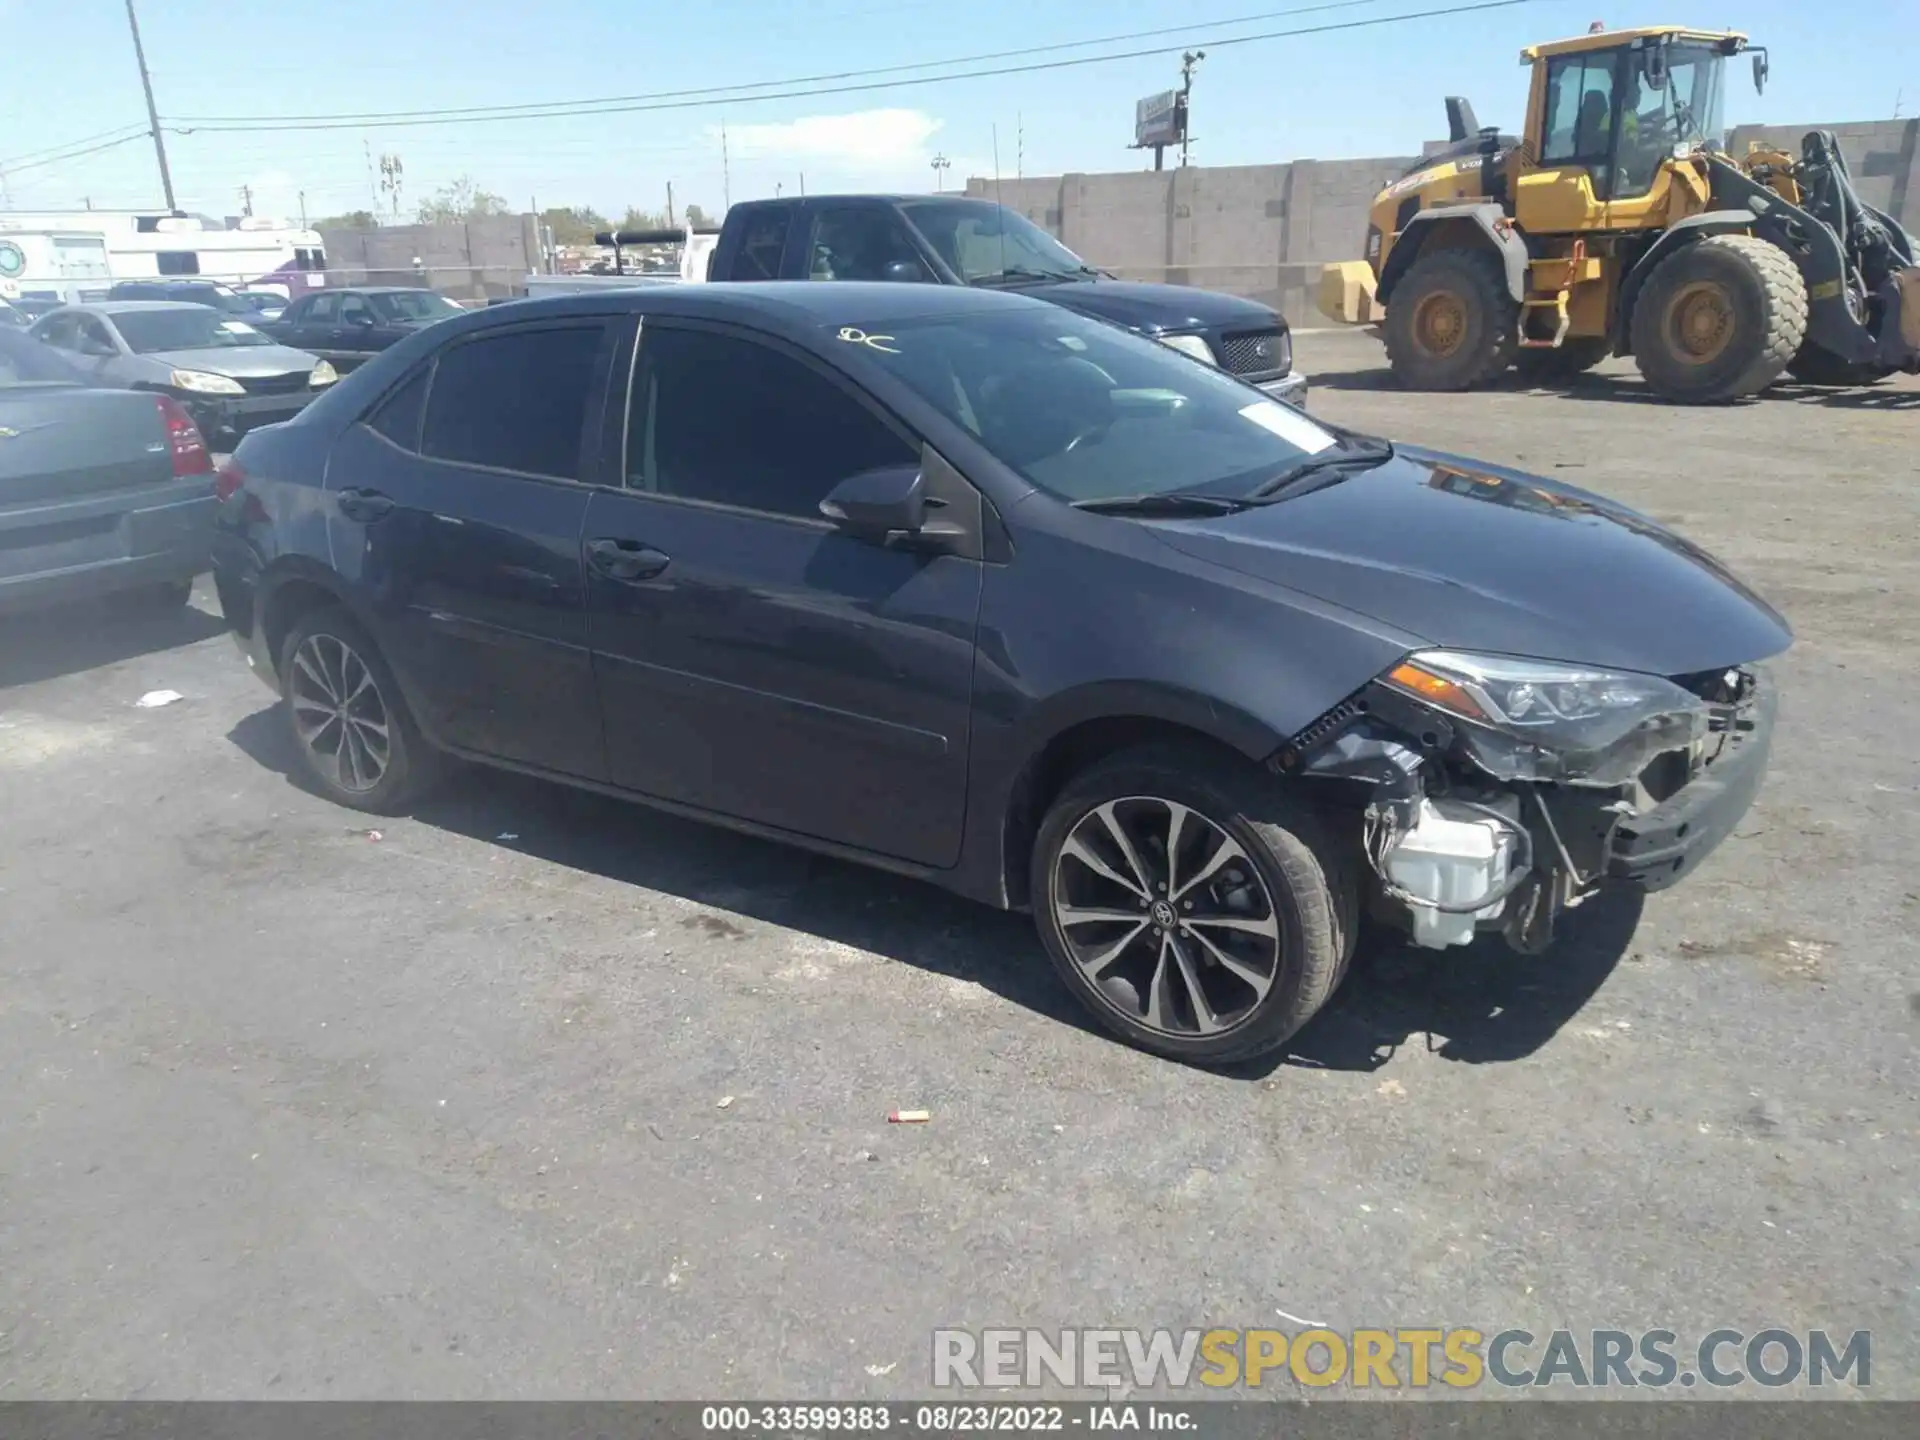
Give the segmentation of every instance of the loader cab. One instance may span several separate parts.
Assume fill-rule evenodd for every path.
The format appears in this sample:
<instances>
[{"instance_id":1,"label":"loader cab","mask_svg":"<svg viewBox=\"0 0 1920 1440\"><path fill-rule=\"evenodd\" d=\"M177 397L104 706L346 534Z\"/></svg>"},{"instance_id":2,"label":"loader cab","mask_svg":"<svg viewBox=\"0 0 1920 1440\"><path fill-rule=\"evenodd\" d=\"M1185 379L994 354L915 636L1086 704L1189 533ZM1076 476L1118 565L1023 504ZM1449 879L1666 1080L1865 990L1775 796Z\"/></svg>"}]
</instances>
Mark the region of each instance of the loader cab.
<instances>
[{"instance_id":1,"label":"loader cab","mask_svg":"<svg viewBox=\"0 0 1920 1440\"><path fill-rule=\"evenodd\" d=\"M1535 159L1516 187L1516 218L1523 229L1536 233L1635 228L1668 223L1667 192L1676 181L1668 161L1696 152L1720 149L1724 135L1724 72L1727 61L1748 47L1744 36L1723 32L1636 30L1602 33L1531 47L1521 54L1533 71L1526 125L1527 150ZM1756 64L1756 82L1765 72Z\"/></svg>"}]
</instances>

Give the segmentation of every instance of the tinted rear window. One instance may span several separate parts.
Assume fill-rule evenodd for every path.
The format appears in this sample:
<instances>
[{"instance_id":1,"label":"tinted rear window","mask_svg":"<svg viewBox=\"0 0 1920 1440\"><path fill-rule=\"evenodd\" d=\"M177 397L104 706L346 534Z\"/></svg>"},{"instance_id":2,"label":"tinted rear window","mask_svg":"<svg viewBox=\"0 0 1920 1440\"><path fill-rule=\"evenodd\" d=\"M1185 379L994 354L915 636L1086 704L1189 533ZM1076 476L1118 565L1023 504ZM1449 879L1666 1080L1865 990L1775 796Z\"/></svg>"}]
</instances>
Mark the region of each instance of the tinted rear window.
<instances>
[{"instance_id":1,"label":"tinted rear window","mask_svg":"<svg viewBox=\"0 0 1920 1440\"><path fill-rule=\"evenodd\" d=\"M441 460L566 479L578 479L582 433L604 327L595 324L509 332L458 344L441 355L434 374L422 436L422 453Z\"/></svg>"}]
</instances>

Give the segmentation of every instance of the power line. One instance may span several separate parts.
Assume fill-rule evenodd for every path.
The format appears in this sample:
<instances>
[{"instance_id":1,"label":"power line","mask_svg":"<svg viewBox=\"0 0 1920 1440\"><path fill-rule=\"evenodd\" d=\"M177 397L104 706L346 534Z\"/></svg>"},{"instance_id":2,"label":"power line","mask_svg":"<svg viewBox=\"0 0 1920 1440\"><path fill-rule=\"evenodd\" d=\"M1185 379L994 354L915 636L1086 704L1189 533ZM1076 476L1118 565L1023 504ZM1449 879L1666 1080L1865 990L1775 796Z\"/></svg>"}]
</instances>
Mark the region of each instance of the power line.
<instances>
[{"instance_id":1,"label":"power line","mask_svg":"<svg viewBox=\"0 0 1920 1440\"><path fill-rule=\"evenodd\" d=\"M23 154L0 161L0 168L12 169L24 163L34 162L44 158L60 158L56 153L90 145L96 142L118 137L138 138L147 134L147 127L137 122L76 139L62 144Z\"/></svg>"},{"instance_id":2,"label":"power line","mask_svg":"<svg viewBox=\"0 0 1920 1440\"><path fill-rule=\"evenodd\" d=\"M147 139L149 133L144 127L132 134L53 157L20 164L9 162L3 167L9 175L50 165L56 165L135 142Z\"/></svg>"},{"instance_id":3,"label":"power line","mask_svg":"<svg viewBox=\"0 0 1920 1440\"><path fill-rule=\"evenodd\" d=\"M613 104L598 101L570 102L570 108L555 107L537 115L503 111L459 115L445 111L419 118L379 121L384 129L513 120L534 120L709 108L719 105L850 94L974 79L1043 72L1184 53L1185 43L1104 54L915 77L741 95L730 91L723 97ZM1472 3L1205 41L1213 49L1372 27L1431 18L1450 17L1536 4L1545 0L1482 0ZM373 122L363 119L237 123L233 121L167 126L177 134L213 134L360 129ZM1198 27L1188 25L1182 33L1190 33ZM1042 53L1037 49L1015 53ZM1368 0L1343 0L1349 4Z\"/></svg>"},{"instance_id":4,"label":"power line","mask_svg":"<svg viewBox=\"0 0 1920 1440\"><path fill-rule=\"evenodd\" d=\"M337 121L370 124L424 117L452 118L519 115L539 119L538 112L559 108L588 107L728 94L754 90L820 84L1037 55L1255 22L1285 17L1378 5L1385 0L1325 0L1317 4L1118 34L927 61L731 85L546 102L385 112L348 112L300 115L248 116L175 116L176 123L199 126L268 120L291 122Z\"/></svg>"}]
</instances>

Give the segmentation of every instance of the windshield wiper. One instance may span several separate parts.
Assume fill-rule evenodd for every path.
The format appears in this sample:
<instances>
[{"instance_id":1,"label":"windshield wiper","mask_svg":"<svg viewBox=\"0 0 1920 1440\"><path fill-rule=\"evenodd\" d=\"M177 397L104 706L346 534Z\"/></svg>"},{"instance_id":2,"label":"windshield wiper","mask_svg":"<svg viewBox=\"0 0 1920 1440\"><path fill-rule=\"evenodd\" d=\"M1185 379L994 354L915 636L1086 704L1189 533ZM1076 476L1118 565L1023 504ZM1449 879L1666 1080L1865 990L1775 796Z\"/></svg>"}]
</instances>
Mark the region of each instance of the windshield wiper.
<instances>
[{"instance_id":1,"label":"windshield wiper","mask_svg":"<svg viewBox=\"0 0 1920 1440\"><path fill-rule=\"evenodd\" d=\"M1247 507L1247 500L1188 492L1161 492L1071 501L1073 507L1091 513L1113 515L1219 515L1233 513Z\"/></svg>"},{"instance_id":2,"label":"windshield wiper","mask_svg":"<svg viewBox=\"0 0 1920 1440\"><path fill-rule=\"evenodd\" d=\"M1393 458L1395 451L1388 441L1367 437L1356 437L1335 447L1306 457L1290 465L1248 493L1244 498L1249 503L1270 503L1291 498L1338 483L1354 472L1375 468Z\"/></svg>"},{"instance_id":3,"label":"windshield wiper","mask_svg":"<svg viewBox=\"0 0 1920 1440\"><path fill-rule=\"evenodd\" d=\"M1029 267L1013 266L996 273L976 277L971 283L977 285L1008 281L1037 281L1052 282L1069 281L1077 278L1073 272L1059 272L1043 271Z\"/></svg>"}]
</instances>

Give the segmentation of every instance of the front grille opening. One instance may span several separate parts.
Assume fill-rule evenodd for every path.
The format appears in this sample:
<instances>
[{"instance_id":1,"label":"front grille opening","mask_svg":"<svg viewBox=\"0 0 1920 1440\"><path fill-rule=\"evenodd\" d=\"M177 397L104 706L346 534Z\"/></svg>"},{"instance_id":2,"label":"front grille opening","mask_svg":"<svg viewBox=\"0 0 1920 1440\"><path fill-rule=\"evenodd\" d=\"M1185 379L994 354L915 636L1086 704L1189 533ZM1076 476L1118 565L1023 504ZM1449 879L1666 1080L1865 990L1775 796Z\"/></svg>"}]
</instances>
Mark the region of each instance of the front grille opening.
<instances>
[{"instance_id":1,"label":"front grille opening","mask_svg":"<svg viewBox=\"0 0 1920 1440\"><path fill-rule=\"evenodd\" d=\"M250 394L279 394L295 392L307 388L309 372L294 372L284 375L236 377L246 392Z\"/></svg>"},{"instance_id":2,"label":"front grille opening","mask_svg":"<svg viewBox=\"0 0 1920 1440\"><path fill-rule=\"evenodd\" d=\"M1290 341L1286 331L1275 329L1222 335L1219 348L1222 367L1230 373L1240 375L1282 373L1291 368Z\"/></svg>"}]
</instances>

